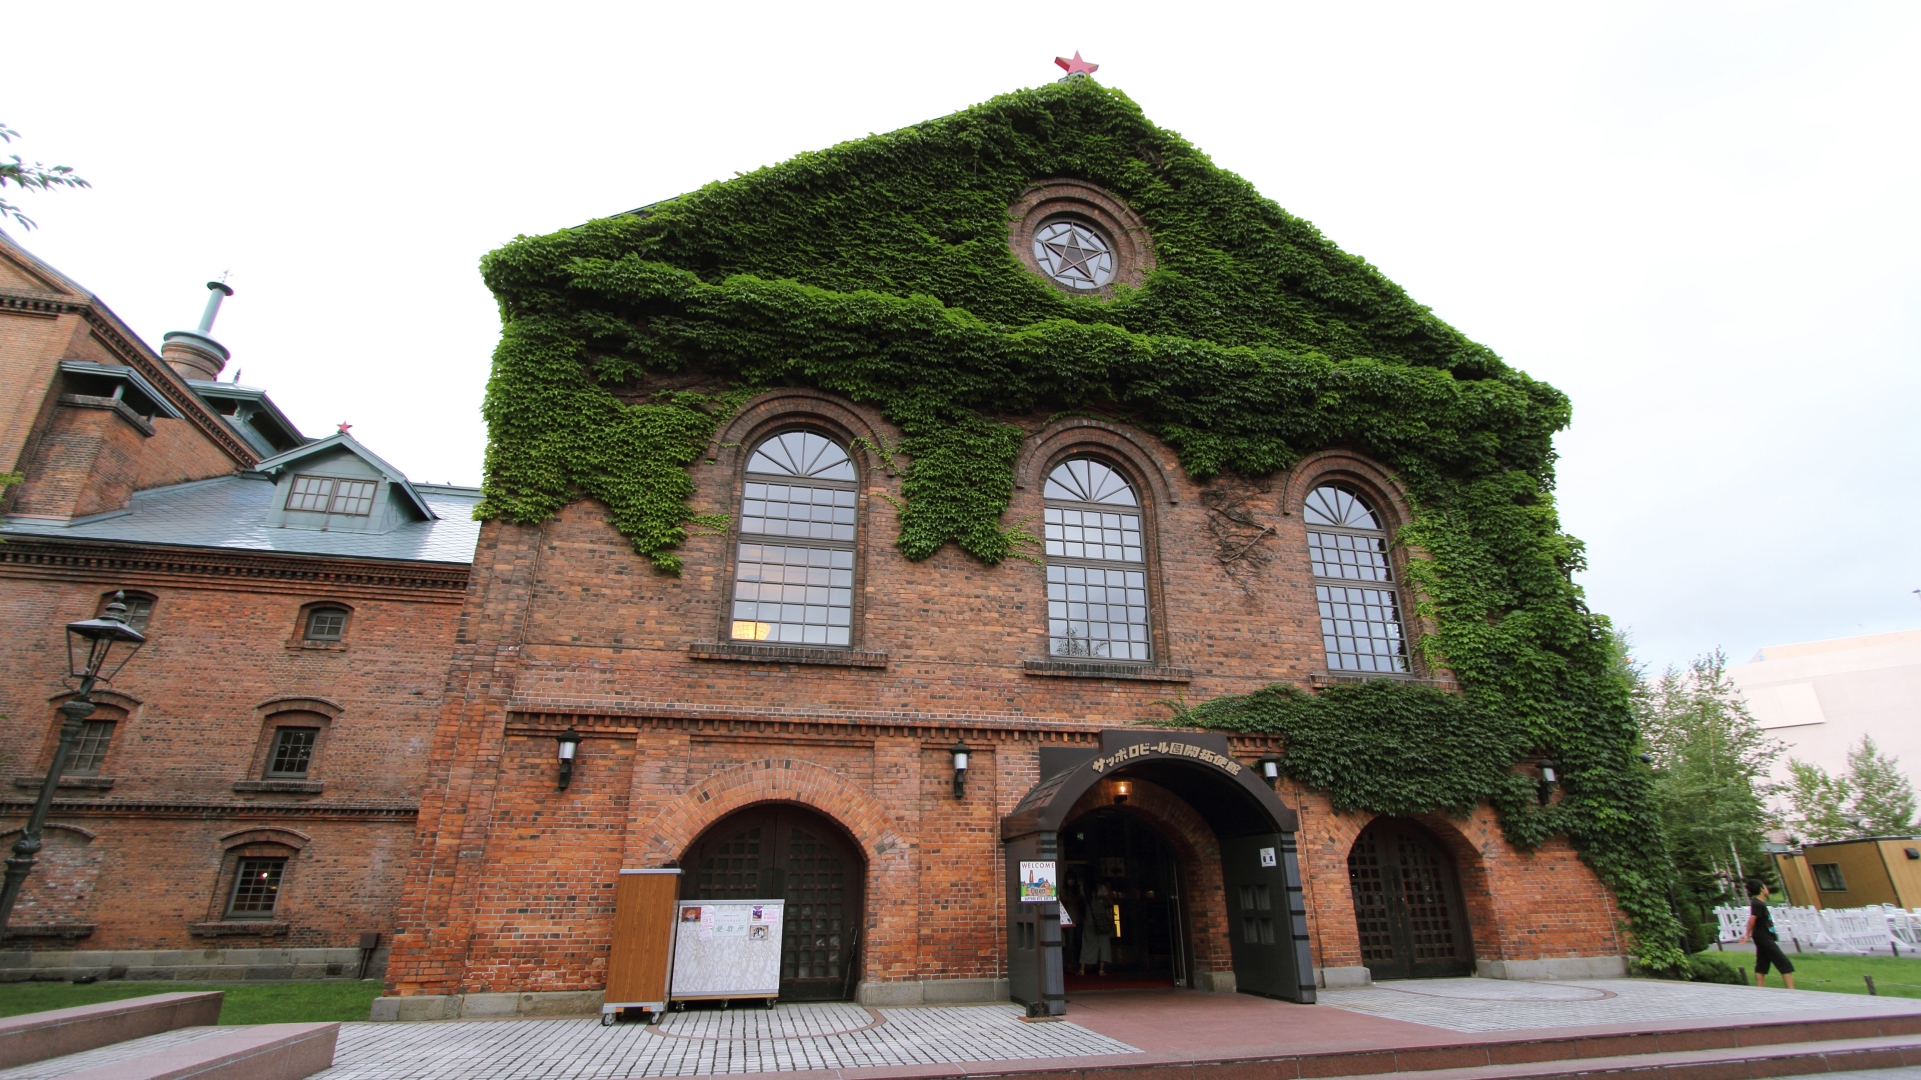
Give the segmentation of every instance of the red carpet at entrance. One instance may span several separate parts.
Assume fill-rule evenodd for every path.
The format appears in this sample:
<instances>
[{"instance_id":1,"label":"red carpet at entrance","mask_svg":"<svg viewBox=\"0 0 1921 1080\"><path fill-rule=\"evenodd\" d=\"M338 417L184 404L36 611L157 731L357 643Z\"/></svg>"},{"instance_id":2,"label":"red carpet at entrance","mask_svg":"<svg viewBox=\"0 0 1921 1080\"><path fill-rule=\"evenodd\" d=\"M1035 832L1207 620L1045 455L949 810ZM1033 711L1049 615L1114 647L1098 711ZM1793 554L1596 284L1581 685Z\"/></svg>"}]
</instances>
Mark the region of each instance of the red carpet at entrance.
<instances>
[{"instance_id":1,"label":"red carpet at entrance","mask_svg":"<svg viewBox=\"0 0 1921 1080\"><path fill-rule=\"evenodd\" d=\"M1155 978L1113 974L1107 975L1090 974L1080 975L1069 973L1064 976L1064 986L1067 991L1090 990L1168 988L1174 987L1171 979L1163 977Z\"/></svg>"}]
</instances>

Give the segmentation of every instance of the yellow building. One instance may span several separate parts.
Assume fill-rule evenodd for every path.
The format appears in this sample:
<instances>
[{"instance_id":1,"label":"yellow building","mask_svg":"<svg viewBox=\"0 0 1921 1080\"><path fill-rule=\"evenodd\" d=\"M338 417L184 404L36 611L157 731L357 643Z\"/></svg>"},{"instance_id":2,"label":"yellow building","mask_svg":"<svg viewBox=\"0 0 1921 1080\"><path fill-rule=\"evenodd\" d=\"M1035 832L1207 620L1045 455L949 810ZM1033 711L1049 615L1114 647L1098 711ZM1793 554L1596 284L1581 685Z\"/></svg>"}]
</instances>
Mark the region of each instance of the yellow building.
<instances>
[{"instance_id":1,"label":"yellow building","mask_svg":"<svg viewBox=\"0 0 1921 1080\"><path fill-rule=\"evenodd\" d=\"M1867 838L1805 845L1800 849L1770 846L1770 856L1786 888L1791 905L1824 908L1851 908L1887 904L1911 909L1921 906L1921 838L1909 836Z\"/></svg>"}]
</instances>

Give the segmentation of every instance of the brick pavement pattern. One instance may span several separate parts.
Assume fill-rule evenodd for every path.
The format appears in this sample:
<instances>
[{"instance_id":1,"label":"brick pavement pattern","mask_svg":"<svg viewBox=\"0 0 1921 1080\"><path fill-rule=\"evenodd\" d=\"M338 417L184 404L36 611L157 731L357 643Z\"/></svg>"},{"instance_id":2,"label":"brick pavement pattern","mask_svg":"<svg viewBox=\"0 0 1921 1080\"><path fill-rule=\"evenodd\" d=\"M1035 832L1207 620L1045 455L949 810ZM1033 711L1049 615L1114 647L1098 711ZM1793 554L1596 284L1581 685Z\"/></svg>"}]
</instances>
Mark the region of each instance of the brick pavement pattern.
<instances>
[{"instance_id":1,"label":"brick pavement pattern","mask_svg":"<svg viewBox=\"0 0 1921 1080\"><path fill-rule=\"evenodd\" d=\"M1356 989L1323 991L1321 1004L1459 1032L1486 1032L1619 1024L1649 1024L1702 1019L1735 1019L1760 1014L1858 1009L1864 1014L1914 1012L1913 1000L1819 992L1632 979L1556 982L1527 982L1464 978L1393 981Z\"/></svg>"},{"instance_id":2,"label":"brick pavement pattern","mask_svg":"<svg viewBox=\"0 0 1921 1080\"><path fill-rule=\"evenodd\" d=\"M1136 1053L1136 1048L1066 1022L1026 1024L1015 1006L955 1006L871 1011L851 1004L796 1004L761 1010L706 1011L672 1015L655 1028L633 1023L604 1027L590 1019L343 1025L333 1068L316 1075L325 1080L620 1080L626 1078L1033 1059ZM0 1072L0 1080L45 1080L218 1033L219 1028L193 1028Z\"/></svg>"}]
</instances>

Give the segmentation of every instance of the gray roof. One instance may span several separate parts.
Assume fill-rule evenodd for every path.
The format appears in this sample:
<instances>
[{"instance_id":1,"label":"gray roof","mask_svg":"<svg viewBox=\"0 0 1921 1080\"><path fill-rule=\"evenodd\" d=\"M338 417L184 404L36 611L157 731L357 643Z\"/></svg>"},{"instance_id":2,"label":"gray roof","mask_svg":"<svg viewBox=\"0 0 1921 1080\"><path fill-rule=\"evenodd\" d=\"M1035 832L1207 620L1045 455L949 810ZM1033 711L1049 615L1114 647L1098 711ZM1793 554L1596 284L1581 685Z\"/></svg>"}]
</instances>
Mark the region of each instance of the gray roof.
<instances>
[{"instance_id":1,"label":"gray roof","mask_svg":"<svg viewBox=\"0 0 1921 1080\"><path fill-rule=\"evenodd\" d=\"M0 534L360 558L472 564L480 527L471 514L481 495L476 489L420 484L411 485L437 515L437 519L409 523L384 533L338 532L269 527L265 521L276 488L274 480L259 473L245 473L134 493L126 510L60 524L9 518L0 523Z\"/></svg>"}]
</instances>

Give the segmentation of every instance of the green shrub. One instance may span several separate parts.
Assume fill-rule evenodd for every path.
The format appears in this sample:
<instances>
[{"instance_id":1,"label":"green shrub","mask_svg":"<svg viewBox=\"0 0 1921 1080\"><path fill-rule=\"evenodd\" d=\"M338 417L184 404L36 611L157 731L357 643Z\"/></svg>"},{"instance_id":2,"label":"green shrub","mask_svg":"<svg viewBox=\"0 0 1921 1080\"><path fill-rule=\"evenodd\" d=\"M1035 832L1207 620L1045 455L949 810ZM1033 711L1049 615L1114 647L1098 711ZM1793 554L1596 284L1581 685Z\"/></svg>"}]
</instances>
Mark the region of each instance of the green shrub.
<instances>
[{"instance_id":1,"label":"green shrub","mask_svg":"<svg viewBox=\"0 0 1921 1080\"><path fill-rule=\"evenodd\" d=\"M1730 964L1721 956L1709 953L1697 953L1687 958L1687 972L1689 981L1733 985L1743 985L1743 980L1735 966Z\"/></svg>"}]
</instances>

